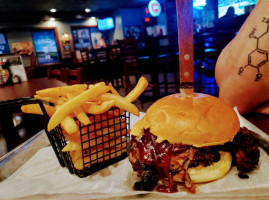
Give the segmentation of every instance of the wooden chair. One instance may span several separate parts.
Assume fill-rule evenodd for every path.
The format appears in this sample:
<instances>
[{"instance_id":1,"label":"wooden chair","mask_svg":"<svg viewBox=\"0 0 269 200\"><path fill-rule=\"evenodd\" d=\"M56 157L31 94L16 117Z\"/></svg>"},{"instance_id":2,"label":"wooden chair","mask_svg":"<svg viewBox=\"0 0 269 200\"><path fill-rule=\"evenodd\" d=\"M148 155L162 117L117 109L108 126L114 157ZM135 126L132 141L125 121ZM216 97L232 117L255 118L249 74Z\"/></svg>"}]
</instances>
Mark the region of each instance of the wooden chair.
<instances>
[{"instance_id":1,"label":"wooden chair","mask_svg":"<svg viewBox=\"0 0 269 200\"><path fill-rule=\"evenodd\" d=\"M107 83L110 82L111 82L112 67L110 65L110 53L109 48L102 48L98 49L95 49L93 53L93 54L95 58L94 69L93 73L95 74L95 78L99 81L103 81Z\"/></svg>"},{"instance_id":2,"label":"wooden chair","mask_svg":"<svg viewBox=\"0 0 269 200\"><path fill-rule=\"evenodd\" d=\"M69 68L65 69L64 76L64 80L68 85L81 84L83 83L83 68L71 69L67 69Z\"/></svg>"},{"instance_id":3,"label":"wooden chair","mask_svg":"<svg viewBox=\"0 0 269 200\"><path fill-rule=\"evenodd\" d=\"M150 101L155 100L160 97L159 91L158 74L157 70L152 70L151 66L153 66L152 63L152 59L148 59L143 61L143 63L138 57L137 46L137 42L135 38L129 38L124 40L120 41L120 51L122 62L123 68L124 80L125 94L128 94L134 87L138 82L139 79L142 75L147 77L149 82L149 86L147 88L139 98L142 108L144 103ZM131 80L135 80L132 84ZM145 94L150 94L151 95L147 95Z\"/></svg>"},{"instance_id":4,"label":"wooden chair","mask_svg":"<svg viewBox=\"0 0 269 200\"><path fill-rule=\"evenodd\" d=\"M121 58L123 65L124 80L125 94L128 94L132 88L131 82L130 80L131 76L134 76L135 78L136 83L137 83L140 76L140 72L138 66L137 46L137 44L136 39L132 37L133 38L129 38L120 41L120 52Z\"/></svg>"},{"instance_id":5,"label":"wooden chair","mask_svg":"<svg viewBox=\"0 0 269 200\"><path fill-rule=\"evenodd\" d=\"M65 68L64 70L64 68L56 69L48 68L47 71L47 76L48 78L52 78L65 82L64 75Z\"/></svg>"},{"instance_id":6,"label":"wooden chair","mask_svg":"<svg viewBox=\"0 0 269 200\"><path fill-rule=\"evenodd\" d=\"M180 80L179 79L179 58L177 54L163 54L156 58L155 57L155 61L154 65L159 68L160 72L162 72L163 76L163 82L159 82L160 86L159 87L164 89L164 95L168 95L172 93L178 93L179 91Z\"/></svg>"},{"instance_id":7,"label":"wooden chair","mask_svg":"<svg viewBox=\"0 0 269 200\"><path fill-rule=\"evenodd\" d=\"M111 75L110 73L112 83L115 88L125 87L124 86L123 75L123 68L121 60L120 50L119 46L114 46L110 47L110 64L111 71L110 69Z\"/></svg>"},{"instance_id":8,"label":"wooden chair","mask_svg":"<svg viewBox=\"0 0 269 200\"><path fill-rule=\"evenodd\" d=\"M70 54L72 62L72 63L74 66L78 66L79 65L79 61L78 60L75 52L71 52Z\"/></svg>"},{"instance_id":9,"label":"wooden chair","mask_svg":"<svg viewBox=\"0 0 269 200\"><path fill-rule=\"evenodd\" d=\"M82 62L84 63L88 63L89 59L89 51L87 50L82 50L80 51Z\"/></svg>"}]
</instances>

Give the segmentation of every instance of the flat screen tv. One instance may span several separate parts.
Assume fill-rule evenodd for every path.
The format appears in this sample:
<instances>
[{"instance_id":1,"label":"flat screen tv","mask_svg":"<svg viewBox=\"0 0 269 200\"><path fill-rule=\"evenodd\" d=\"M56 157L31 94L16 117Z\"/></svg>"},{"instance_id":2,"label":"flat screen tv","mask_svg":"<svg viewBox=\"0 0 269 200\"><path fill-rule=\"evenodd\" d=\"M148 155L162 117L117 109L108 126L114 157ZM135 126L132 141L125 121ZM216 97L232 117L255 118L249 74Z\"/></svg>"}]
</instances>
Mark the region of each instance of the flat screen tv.
<instances>
[{"instance_id":1,"label":"flat screen tv","mask_svg":"<svg viewBox=\"0 0 269 200\"><path fill-rule=\"evenodd\" d=\"M38 63L40 65L44 65L48 64L59 63L59 56L55 33L54 29L42 29L40 30L36 30L32 31L32 35L35 49Z\"/></svg>"},{"instance_id":2,"label":"flat screen tv","mask_svg":"<svg viewBox=\"0 0 269 200\"><path fill-rule=\"evenodd\" d=\"M228 0L219 0L218 3L218 16L219 18L225 15L227 11L227 9L231 6L233 6L235 10L235 14L238 15L246 14L245 13L245 7L255 5L257 2L257 0L232 0L234 1Z\"/></svg>"},{"instance_id":3,"label":"flat screen tv","mask_svg":"<svg viewBox=\"0 0 269 200\"><path fill-rule=\"evenodd\" d=\"M197 9L201 8L202 9L207 3L207 1L205 0L193 0L193 7Z\"/></svg>"},{"instance_id":4,"label":"flat screen tv","mask_svg":"<svg viewBox=\"0 0 269 200\"><path fill-rule=\"evenodd\" d=\"M98 28L100 31L109 30L114 28L114 21L112 17L108 17L106 18L97 20L97 24Z\"/></svg>"},{"instance_id":5,"label":"flat screen tv","mask_svg":"<svg viewBox=\"0 0 269 200\"><path fill-rule=\"evenodd\" d=\"M6 54L10 53L9 46L4 33L0 33L0 54Z\"/></svg>"}]
</instances>

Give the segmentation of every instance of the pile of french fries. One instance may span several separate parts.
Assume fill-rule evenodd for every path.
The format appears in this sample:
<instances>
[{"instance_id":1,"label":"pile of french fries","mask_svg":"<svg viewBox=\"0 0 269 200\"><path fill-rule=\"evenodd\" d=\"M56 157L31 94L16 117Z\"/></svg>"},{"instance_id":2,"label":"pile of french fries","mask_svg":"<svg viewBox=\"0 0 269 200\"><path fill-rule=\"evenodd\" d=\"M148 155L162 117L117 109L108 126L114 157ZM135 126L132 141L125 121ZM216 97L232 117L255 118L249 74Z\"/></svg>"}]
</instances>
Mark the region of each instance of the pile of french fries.
<instances>
[{"instance_id":1,"label":"pile of french fries","mask_svg":"<svg viewBox=\"0 0 269 200\"><path fill-rule=\"evenodd\" d=\"M120 115L125 111L129 112L139 117L139 109L131 102L134 102L148 86L148 81L142 76L133 90L125 97L121 97L119 94L111 84L106 85L103 81L93 85L79 84L75 85L52 88L36 91L34 98L47 102L51 102L54 106L43 104L50 118L47 128L49 132L59 125L62 129L63 134L68 144L61 150L64 152L70 152L71 157L75 168L81 170L86 166L90 166L93 162L102 162L111 158L117 157L122 153L121 149L126 149L126 135L130 133L126 128L126 122L124 118L120 118ZM24 105L20 108L24 113L39 114L43 114L39 104L30 104L28 105ZM113 107L117 107L117 110L109 110Z\"/></svg>"}]
</instances>

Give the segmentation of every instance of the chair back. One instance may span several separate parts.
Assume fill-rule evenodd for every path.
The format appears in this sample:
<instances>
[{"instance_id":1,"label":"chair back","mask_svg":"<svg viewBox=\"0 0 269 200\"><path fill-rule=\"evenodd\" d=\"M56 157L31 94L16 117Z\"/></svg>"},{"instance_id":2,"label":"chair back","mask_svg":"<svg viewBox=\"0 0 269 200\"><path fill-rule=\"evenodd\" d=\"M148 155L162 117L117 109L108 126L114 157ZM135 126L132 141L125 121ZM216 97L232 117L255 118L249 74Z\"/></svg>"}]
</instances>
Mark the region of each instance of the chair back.
<instances>
[{"instance_id":1,"label":"chair back","mask_svg":"<svg viewBox=\"0 0 269 200\"><path fill-rule=\"evenodd\" d=\"M89 61L89 51L85 49L80 51L82 62L84 63Z\"/></svg>"},{"instance_id":2,"label":"chair back","mask_svg":"<svg viewBox=\"0 0 269 200\"><path fill-rule=\"evenodd\" d=\"M135 38L133 37L132 37L120 41L120 49L121 59L122 59L124 63L133 64L137 63L138 56L137 55L137 42Z\"/></svg>"},{"instance_id":3,"label":"chair back","mask_svg":"<svg viewBox=\"0 0 269 200\"><path fill-rule=\"evenodd\" d=\"M76 66L80 63L79 62L75 52L71 52L70 54L73 65Z\"/></svg>"},{"instance_id":4,"label":"chair back","mask_svg":"<svg viewBox=\"0 0 269 200\"><path fill-rule=\"evenodd\" d=\"M64 76L64 80L68 85L81 84L83 83L83 68L71 69L66 68L65 71Z\"/></svg>"},{"instance_id":5,"label":"chair back","mask_svg":"<svg viewBox=\"0 0 269 200\"><path fill-rule=\"evenodd\" d=\"M110 60L110 49L108 48L101 48L99 49L95 49L94 51L94 55L97 63L109 62Z\"/></svg>"},{"instance_id":6,"label":"chair back","mask_svg":"<svg viewBox=\"0 0 269 200\"><path fill-rule=\"evenodd\" d=\"M125 83L124 85L125 89L125 93L128 94L132 87L130 80L130 76L135 76L136 82L137 84L140 74L140 72L138 63L138 59L137 42L135 38L134 37L130 37L132 38L129 38L119 41L120 47L120 59L122 60L123 72L125 79Z\"/></svg>"},{"instance_id":7,"label":"chair back","mask_svg":"<svg viewBox=\"0 0 269 200\"><path fill-rule=\"evenodd\" d=\"M64 78L64 70L65 70L64 68L56 69L48 68L47 71L47 77L49 78L53 78L61 81L65 81Z\"/></svg>"},{"instance_id":8,"label":"chair back","mask_svg":"<svg viewBox=\"0 0 269 200\"><path fill-rule=\"evenodd\" d=\"M110 59L113 60L120 60L120 48L117 44L117 46L111 46L110 49Z\"/></svg>"}]
</instances>

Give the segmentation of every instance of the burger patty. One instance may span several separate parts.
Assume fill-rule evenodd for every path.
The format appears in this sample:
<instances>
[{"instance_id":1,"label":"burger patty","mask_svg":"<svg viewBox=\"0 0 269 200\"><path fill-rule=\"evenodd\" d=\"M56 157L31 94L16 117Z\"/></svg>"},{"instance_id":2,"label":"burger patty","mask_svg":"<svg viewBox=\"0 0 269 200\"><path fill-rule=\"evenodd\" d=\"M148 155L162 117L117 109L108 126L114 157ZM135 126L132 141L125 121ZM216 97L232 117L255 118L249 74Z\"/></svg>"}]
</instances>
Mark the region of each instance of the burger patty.
<instances>
[{"instance_id":1,"label":"burger patty","mask_svg":"<svg viewBox=\"0 0 269 200\"><path fill-rule=\"evenodd\" d=\"M220 160L220 156L219 151L230 151L233 157L233 164L236 165L239 172L239 177L244 178L248 177L245 173L252 171L257 165L259 161L259 157L258 140L256 134L244 127L238 132L233 141L222 145L210 147L197 148L190 145L176 144L171 144L166 140L160 143L156 142L157 137L150 133L150 129L145 129L143 137L139 138L132 135L128 150L129 159L135 172L136 170L141 178L141 181L135 183L134 188L137 190L144 190L148 191L152 190L157 186L156 190L163 192L177 192L176 184L173 180L173 176L177 176L177 180L182 180L189 191L193 193L195 192L195 187L190 178L187 172L188 168L195 167L199 165L208 166ZM169 186L158 185L158 179L168 179Z\"/></svg>"}]
</instances>

